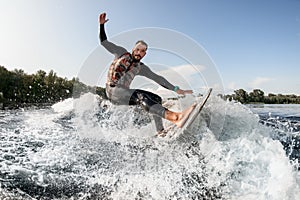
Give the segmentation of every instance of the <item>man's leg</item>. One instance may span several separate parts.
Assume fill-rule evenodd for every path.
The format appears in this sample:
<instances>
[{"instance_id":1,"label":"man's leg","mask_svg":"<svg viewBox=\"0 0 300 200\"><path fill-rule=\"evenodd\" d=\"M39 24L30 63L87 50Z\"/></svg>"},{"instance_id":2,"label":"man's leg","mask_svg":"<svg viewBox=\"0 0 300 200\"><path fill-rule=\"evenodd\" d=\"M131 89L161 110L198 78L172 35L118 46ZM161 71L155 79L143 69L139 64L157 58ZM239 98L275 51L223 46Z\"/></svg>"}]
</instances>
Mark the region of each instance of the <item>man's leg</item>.
<instances>
[{"instance_id":1,"label":"man's leg","mask_svg":"<svg viewBox=\"0 0 300 200\"><path fill-rule=\"evenodd\" d=\"M131 98L131 102L132 102L135 104L141 105L143 108L143 109L152 114L154 114L153 116L157 132L159 132L163 130L164 129L163 125L162 118L166 109L163 107L162 106L162 101L161 97L153 93L147 91L141 90L139 90L139 89L135 91Z\"/></svg>"},{"instance_id":2,"label":"man's leg","mask_svg":"<svg viewBox=\"0 0 300 200\"><path fill-rule=\"evenodd\" d=\"M170 111L162 106L161 99L159 96L150 92L141 90L136 90L133 94L131 98L132 100L137 101L136 103L140 105L147 111L161 118L164 118L172 122L178 126L178 127L182 127L185 123L188 118L188 117L195 107L195 104L194 104L182 112L178 113ZM162 127L162 121L161 121L157 118L158 125L161 124L161 127L159 126L156 127L158 131L163 129L159 129Z\"/></svg>"},{"instance_id":3,"label":"man's leg","mask_svg":"<svg viewBox=\"0 0 300 200\"><path fill-rule=\"evenodd\" d=\"M195 106L194 104L182 112L179 113L173 112L165 108L161 104L161 98L157 95L147 91L141 90L128 89L115 87L113 88L107 88L107 93L109 98L114 102L120 105L141 105L146 111L151 113L156 117L155 121L157 130L161 130L163 127L161 118L167 119L178 126L178 127L182 127Z\"/></svg>"},{"instance_id":4,"label":"man's leg","mask_svg":"<svg viewBox=\"0 0 300 200\"><path fill-rule=\"evenodd\" d=\"M156 131L159 132L163 130L164 130L164 128L162 118L156 115L153 115L153 118L155 123Z\"/></svg>"},{"instance_id":5,"label":"man's leg","mask_svg":"<svg viewBox=\"0 0 300 200\"><path fill-rule=\"evenodd\" d=\"M157 132L164 130L162 119L163 115L164 117L165 108L162 107L162 101L161 97L153 93L147 91L141 90L128 89L115 87L111 88L107 85L106 91L107 95L112 102L119 105L141 105L146 111L151 113L154 114L153 116Z\"/></svg>"},{"instance_id":6,"label":"man's leg","mask_svg":"<svg viewBox=\"0 0 300 200\"><path fill-rule=\"evenodd\" d=\"M195 109L196 105L196 103L195 103L190 106L190 107L186 109L182 112L178 113L167 110L166 109L165 115L165 119L166 119L174 123L178 127L182 128L187 120L192 111Z\"/></svg>"},{"instance_id":7,"label":"man's leg","mask_svg":"<svg viewBox=\"0 0 300 200\"><path fill-rule=\"evenodd\" d=\"M158 115L153 115L154 120L157 132L162 132L160 131L164 130L163 124L162 117ZM152 99L153 101L157 102L158 105L162 105L162 98L159 96L153 93L149 92L146 93L148 97Z\"/></svg>"}]
</instances>

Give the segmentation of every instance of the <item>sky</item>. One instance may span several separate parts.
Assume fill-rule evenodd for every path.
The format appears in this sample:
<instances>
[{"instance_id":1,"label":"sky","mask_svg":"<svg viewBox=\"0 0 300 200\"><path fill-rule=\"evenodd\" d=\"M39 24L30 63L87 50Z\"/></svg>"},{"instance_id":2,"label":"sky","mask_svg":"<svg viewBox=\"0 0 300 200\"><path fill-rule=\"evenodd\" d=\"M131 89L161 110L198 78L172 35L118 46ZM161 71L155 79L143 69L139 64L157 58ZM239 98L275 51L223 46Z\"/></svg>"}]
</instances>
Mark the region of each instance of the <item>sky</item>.
<instances>
[{"instance_id":1,"label":"sky","mask_svg":"<svg viewBox=\"0 0 300 200\"><path fill-rule=\"evenodd\" d=\"M300 35L300 0L294 0L163 0L140 1L134 0L125 1L119 0L16 0L0 0L0 65L10 70L21 69L30 74L42 70L49 72L52 68L58 76L70 78L78 76L83 65L93 52L98 51L102 53L103 48L99 44L98 34L99 28L98 19L99 13L106 12L109 20L106 25L106 32L109 38L113 39L124 32L151 27L166 29L181 34L202 47L211 60L222 82L225 93L231 93L235 90L242 88L249 92L257 88L261 89L266 93L296 94L300 95ZM162 61L156 65L155 70L160 71L159 66L166 65L166 60L171 59L167 67L182 70L185 63L178 59L174 59L155 48L150 48L144 60L145 64ZM180 39L174 41L174 44L182 45L182 51L188 54L196 54ZM128 50L134 46L127 45ZM174 74L170 79L175 81ZM201 70L208 66L200 66ZM187 66L185 71L191 69ZM159 35L155 39L160 40ZM167 69L161 69L164 73ZM167 41L162 39L162 43Z\"/></svg>"}]
</instances>

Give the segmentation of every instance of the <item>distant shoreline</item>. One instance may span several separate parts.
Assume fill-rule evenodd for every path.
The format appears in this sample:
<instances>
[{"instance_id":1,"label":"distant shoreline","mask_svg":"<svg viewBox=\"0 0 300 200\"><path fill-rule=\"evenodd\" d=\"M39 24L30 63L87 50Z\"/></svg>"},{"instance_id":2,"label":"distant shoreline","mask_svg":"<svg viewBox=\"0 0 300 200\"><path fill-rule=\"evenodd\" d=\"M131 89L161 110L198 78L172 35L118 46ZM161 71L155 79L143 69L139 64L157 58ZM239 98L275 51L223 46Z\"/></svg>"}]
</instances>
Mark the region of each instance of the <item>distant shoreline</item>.
<instances>
[{"instance_id":1,"label":"distant shoreline","mask_svg":"<svg viewBox=\"0 0 300 200\"><path fill-rule=\"evenodd\" d=\"M0 109L13 109L29 107L45 107L50 106L65 99L73 97L77 99L81 94L89 92L94 93L105 99L107 98L105 88L94 86L88 86L81 82L77 77L70 80L66 78L58 77L52 69L48 74L44 70L39 70L34 74L27 75L23 70L16 69L12 71L8 71L4 66L0 66ZM242 89L234 90L234 94L218 95L225 100L240 102L244 104L300 104L300 96L295 95L269 94L266 97L262 90L256 89L249 93Z\"/></svg>"},{"instance_id":2,"label":"distant shoreline","mask_svg":"<svg viewBox=\"0 0 300 200\"><path fill-rule=\"evenodd\" d=\"M106 98L106 94L104 88L93 86L95 87L88 86L81 82L78 78L74 78L70 80L66 78L58 77L54 71L52 70L48 73L42 70L38 70L35 74L27 74L22 70L16 69L12 71L7 70L4 66L0 66L0 109L14 109L30 107L45 107L50 106L56 103L71 97L77 98L84 93L91 92L99 95L104 98Z\"/></svg>"},{"instance_id":3,"label":"distant shoreline","mask_svg":"<svg viewBox=\"0 0 300 200\"><path fill-rule=\"evenodd\" d=\"M262 90L258 89L254 89L251 93L246 92L244 89L239 89L234 91L234 94L225 95L223 96L221 95L223 99L227 100L232 101L232 100L240 102L243 104L300 104L300 96L298 96L294 94L282 95L284 94L277 94L269 93L267 96Z\"/></svg>"}]
</instances>

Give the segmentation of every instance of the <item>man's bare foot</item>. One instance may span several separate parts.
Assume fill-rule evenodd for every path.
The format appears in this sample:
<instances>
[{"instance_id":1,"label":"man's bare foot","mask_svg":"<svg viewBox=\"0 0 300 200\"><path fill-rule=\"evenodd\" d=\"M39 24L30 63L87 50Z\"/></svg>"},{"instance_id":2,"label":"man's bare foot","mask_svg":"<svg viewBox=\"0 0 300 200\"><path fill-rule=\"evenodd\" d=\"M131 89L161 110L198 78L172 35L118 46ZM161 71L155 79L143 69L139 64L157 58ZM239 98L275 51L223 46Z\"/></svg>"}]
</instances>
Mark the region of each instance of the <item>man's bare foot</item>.
<instances>
[{"instance_id":1,"label":"man's bare foot","mask_svg":"<svg viewBox=\"0 0 300 200\"><path fill-rule=\"evenodd\" d=\"M186 122L188 118L191 113L195 108L196 107L196 103L194 103L194 104L185 110L181 113L179 114L178 119L175 123L177 127L182 128Z\"/></svg>"},{"instance_id":2,"label":"man's bare foot","mask_svg":"<svg viewBox=\"0 0 300 200\"><path fill-rule=\"evenodd\" d=\"M162 130L158 132L157 132L156 136L159 137L165 137L167 135L168 131L164 129Z\"/></svg>"},{"instance_id":3,"label":"man's bare foot","mask_svg":"<svg viewBox=\"0 0 300 200\"><path fill-rule=\"evenodd\" d=\"M159 137L165 137L168 133L168 132L174 128L176 126L173 124L171 125L165 129L162 130L156 133L158 134L155 134Z\"/></svg>"}]
</instances>

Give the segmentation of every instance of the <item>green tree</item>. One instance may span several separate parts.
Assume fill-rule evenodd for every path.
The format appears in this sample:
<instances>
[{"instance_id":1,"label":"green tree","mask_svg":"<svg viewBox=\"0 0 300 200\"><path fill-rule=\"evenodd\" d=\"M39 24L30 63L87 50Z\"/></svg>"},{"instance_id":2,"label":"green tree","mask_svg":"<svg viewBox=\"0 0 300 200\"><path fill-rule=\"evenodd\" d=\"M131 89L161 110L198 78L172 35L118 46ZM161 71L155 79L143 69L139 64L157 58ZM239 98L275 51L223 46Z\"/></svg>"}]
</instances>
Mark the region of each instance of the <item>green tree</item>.
<instances>
[{"instance_id":1,"label":"green tree","mask_svg":"<svg viewBox=\"0 0 300 200\"><path fill-rule=\"evenodd\" d=\"M251 91L249 94L249 97L251 102L259 102L263 103L264 101L264 92L262 90L258 89L254 89L252 93Z\"/></svg>"},{"instance_id":2,"label":"green tree","mask_svg":"<svg viewBox=\"0 0 300 200\"><path fill-rule=\"evenodd\" d=\"M233 91L235 92L234 99L242 103L248 103L248 94L245 90L241 89Z\"/></svg>"}]
</instances>

